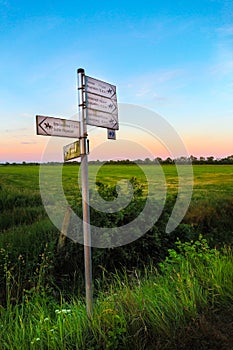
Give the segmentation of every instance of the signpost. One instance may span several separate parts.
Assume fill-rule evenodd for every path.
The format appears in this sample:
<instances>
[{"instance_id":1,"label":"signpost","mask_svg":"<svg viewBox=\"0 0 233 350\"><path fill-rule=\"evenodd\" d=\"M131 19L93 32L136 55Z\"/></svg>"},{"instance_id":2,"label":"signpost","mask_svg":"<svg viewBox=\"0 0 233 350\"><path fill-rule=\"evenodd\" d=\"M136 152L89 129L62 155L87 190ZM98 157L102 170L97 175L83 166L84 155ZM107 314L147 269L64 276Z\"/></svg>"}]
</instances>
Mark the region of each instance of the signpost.
<instances>
[{"instance_id":1,"label":"signpost","mask_svg":"<svg viewBox=\"0 0 233 350\"><path fill-rule=\"evenodd\" d=\"M37 135L54 136L66 137L75 138L79 138L80 136L80 122L72 120L63 119L46 116L37 115L36 117Z\"/></svg>"},{"instance_id":2,"label":"signpost","mask_svg":"<svg viewBox=\"0 0 233 350\"><path fill-rule=\"evenodd\" d=\"M108 139L116 140L116 132L119 128L118 117L118 112L116 90L116 86L85 75L84 69L80 68L77 70L78 76L79 105L80 118L80 122L78 121L57 118L46 116L37 115L36 118L37 135L77 138L80 139L63 147L64 158L64 162L81 156L82 197L83 221L84 252L85 274L86 302L87 313L89 318L91 318L93 301L92 284L92 270L91 247L90 213L89 206L88 166L89 143L87 131L87 124L107 128L107 133ZM65 225L68 226L68 219L65 219Z\"/></svg>"},{"instance_id":3,"label":"signpost","mask_svg":"<svg viewBox=\"0 0 233 350\"><path fill-rule=\"evenodd\" d=\"M90 220L89 197L88 174L88 154L82 154L81 159L82 190L82 197L83 219L83 225L84 247L84 254L85 276L86 302L87 314L90 319L92 312L93 299L92 284L92 269L91 246L91 241ZM87 130L86 121L85 98L85 73L84 69L80 68L77 70L78 76L78 83L79 99L79 103L81 123L81 134L80 139L83 144L83 149L87 143Z\"/></svg>"}]
</instances>

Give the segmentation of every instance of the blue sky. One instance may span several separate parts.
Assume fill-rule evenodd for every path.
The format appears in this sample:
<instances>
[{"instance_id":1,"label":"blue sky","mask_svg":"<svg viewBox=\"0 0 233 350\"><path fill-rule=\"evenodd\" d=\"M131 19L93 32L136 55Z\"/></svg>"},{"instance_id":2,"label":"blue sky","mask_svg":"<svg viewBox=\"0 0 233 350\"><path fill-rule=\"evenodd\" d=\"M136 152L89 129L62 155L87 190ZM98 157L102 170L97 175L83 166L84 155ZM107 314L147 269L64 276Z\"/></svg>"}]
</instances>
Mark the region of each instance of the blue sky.
<instances>
[{"instance_id":1,"label":"blue sky","mask_svg":"<svg viewBox=\"0 0 233 350\"><path fill-rule=\"evenodd\" d=\"M0 162L11 161L38 161L47 142L46 137L35 135L35 114L48 115L75 119L77 111L76 80L76 69L83 66L87 75L115 84L118 92L118 102L134 104L148 108L163 116L180 135L190 154L221 157L233 154L233 42L233 8L232 1L227 0L177 1L95 1L91 0L85 3L80 1L36 1L0 0L0 45L1 49L0 70L0 117L1 123ZM132 122L134 116L120 120L119 137L124 137L124 123ZM93 133L93 145L99 137ZM154 156L163 156L162 152Z\"/></svg>"}]
</instances>

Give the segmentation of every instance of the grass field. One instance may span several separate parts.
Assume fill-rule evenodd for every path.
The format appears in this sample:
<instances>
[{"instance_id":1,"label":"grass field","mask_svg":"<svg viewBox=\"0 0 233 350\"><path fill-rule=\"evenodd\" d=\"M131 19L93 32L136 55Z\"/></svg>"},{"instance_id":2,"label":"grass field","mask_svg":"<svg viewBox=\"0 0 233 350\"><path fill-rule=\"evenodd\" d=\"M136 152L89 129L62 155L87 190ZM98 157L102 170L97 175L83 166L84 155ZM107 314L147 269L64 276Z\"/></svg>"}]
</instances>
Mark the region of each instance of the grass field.
<instances>
[{"instance_id":1,"label":"grass field","mask_svg":"<svg viewBox=\"0 0 233 350\"><path fill-rule=\"evenodd\" d=\"M233 165L193 165L194 181L194 196L210 196L214 193L225 196L231 196L233 193ZM0 184L2 188L8 188L14 191L19 191L30 194L39 193L39 166L0 166ZM150 173L156 172L156 166L146 165L142 165L141 168L136 165L117 165L106 165L101 168L96 180L111 185L122 179L130 179L135 176L139 182L145 182L146 180L145 176L142 170L146 169ZM64 166L63 174L64 176L64 186L76 189L79 171L79 166L75 165ZM166 178L166 183L169 191L177 191L178 180L176 167L172 165L165 165L162 167ZM92 164L89 168L89 174L91 179L92 179L96 166ZM89 182L92 187L93 184L93 180Z\"/></svg>"},{"instance_id":2,"label":"grass field","mask_svg":"<svg viewBox=\"0 0 233 350\"><path fill-rule=\"evenodd\" d=\"M193 165L194 181L193 193L190 206L182 222L173 233L165 234L165 227L173 206L178 188L177 170L174 165L166 165L162 167L166 179L167 201L162 214L157 223L140 239L126 246L112 249L93 249L94 305L93 320L88 320L85 313L84 284L83 247L68 240L59 252L57 248L59 232L48 217L41 200L39 181L39 165L0 166L0 334L1 338L0 349L114 349L217 349L227 350L233 348L232 310L233 286L233 263L232 259L233 229L232 219L233 201L233 165ZM153 186L157 187L162 178L158 167L149 165L107 165L100 168L95 179L97 166L91 165L89 170L91 194L96 186L106 200L116 198L115 187L118 181L128 179L136 190L132 203L123 212L108 216L91 210L93 221L102 224L107 220L109 225L121 225L135 216L140 209L147 194L146 173ZM69 203L76 212L80 213L81 196L78 184L79 165L65 165L62 171L62 183L65 195ZM57 166L45 165L44 170L45 179L51 177L50 185L56 186ZM180 243L175 244L179 237Z\"/></svg>"},{"instance_id":3,"label":"grass field","mask_svg":"<svg viewBox=\"0 0 233 350\"><path fill-rule=\"evenodd\" d=\"M0 182L1 214L0 229L4 230L18 225L24 223L24 211L27 218L25 216L25 223L37 222L39 219L48 218L41 204L39 182L39 166L21 166L0 166ZM148 175L151 187L154 187L153 194L155 197L160 196L160 189L163 188L167 191L167 196L173 196L177 194L178 188L178 179L176 167L172 165L166 165L162 167L162 172L165 176L164 182L161 173L161 168L156 166L146 165L141 166L141 168L136 165L108 165L101 167L96 175L97 166L89 165L90 192L92 193L96 186L95 182L104 184L108 197L108 186L110 190L120 181L136 179L136 185L141 186L143 195L147 196L147 180L145 173ZM195 165L193 168L193 186L192 201L190 207L192 210L205 207L207 212L210 203L217 206L217 203L231 201L233 193L233 165ZM63 166L62 175L62 183L65 195L70 205L76 204L81 202L81 195L78 183L79 173L79 166L75 165ZM50 183L47 190L56 183L56 166L44 166L43 171L44 177L50 179ZM7 222L6 227L4 226L4 222ZM181 166L184 170L186 166ZM23 210L26 206L27 210ZM31 214L27 213L31 210Z\"/></svg>"}]
</instances>

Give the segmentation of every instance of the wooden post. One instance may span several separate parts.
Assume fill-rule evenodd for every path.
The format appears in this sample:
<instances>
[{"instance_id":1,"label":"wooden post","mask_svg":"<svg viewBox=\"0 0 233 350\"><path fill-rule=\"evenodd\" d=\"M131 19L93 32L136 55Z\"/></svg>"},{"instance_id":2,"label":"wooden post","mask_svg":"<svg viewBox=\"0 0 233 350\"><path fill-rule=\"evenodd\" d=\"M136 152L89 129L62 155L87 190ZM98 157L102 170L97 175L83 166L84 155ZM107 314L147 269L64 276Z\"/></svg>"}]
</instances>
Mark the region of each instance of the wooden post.
<instances>
[{"instance_id":1,"label":"wooden post","mask_svg":"<svg viewBox=\"0 0 233 350\"><path fill-rule=\"evenodd\" d=\"M58 244L57 247L57 251L58 251L64 246L66 239L69 225L70 221L71 214L72 210L70 207L67 207L63 221L62 228L59 238Z\"/></svg>"}]
</instances>

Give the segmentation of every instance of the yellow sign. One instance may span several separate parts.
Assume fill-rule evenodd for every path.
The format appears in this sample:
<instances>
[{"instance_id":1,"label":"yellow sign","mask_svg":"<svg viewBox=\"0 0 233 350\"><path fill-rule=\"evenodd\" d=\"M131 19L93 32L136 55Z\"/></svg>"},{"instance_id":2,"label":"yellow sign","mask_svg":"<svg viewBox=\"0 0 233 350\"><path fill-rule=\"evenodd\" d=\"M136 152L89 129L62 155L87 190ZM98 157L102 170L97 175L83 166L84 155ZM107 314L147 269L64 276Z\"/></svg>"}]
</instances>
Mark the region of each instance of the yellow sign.
<instances>
[{"instance_id":1,"label":"yellow sign","mask_svg":"<svg viewBox=\"0 0 233 350\"><path fill-rule=\"evenodd\" d=\"M78 141L75 142L67 145L63 147L64 159L64 161L66 161L79 157L81 155L80 152L80 142Z\"/></svg>"}]
</instances>

